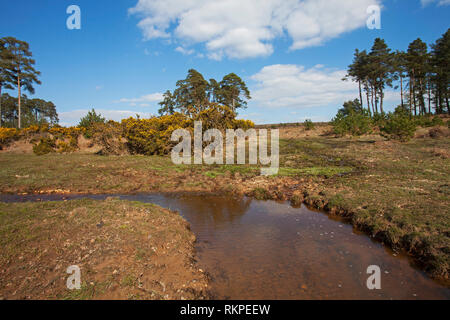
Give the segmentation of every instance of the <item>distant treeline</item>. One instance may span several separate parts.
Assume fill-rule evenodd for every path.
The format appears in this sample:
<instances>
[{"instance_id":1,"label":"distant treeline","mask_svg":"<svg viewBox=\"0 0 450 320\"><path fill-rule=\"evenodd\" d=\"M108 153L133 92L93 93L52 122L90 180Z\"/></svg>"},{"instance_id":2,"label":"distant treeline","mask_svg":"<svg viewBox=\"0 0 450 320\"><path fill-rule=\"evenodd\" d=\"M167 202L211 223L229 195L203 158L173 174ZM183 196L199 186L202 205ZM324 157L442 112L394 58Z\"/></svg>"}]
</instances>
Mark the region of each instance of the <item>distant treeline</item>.
<instances>
[{"instance_id":1,"label":"distant treeline","mask_svg":"<svg viewBox=\"0 0 450 320\"><path fill-rule=\"evenodd\" d=\"M22 95L21 100L21 123L23 128L25 128L34 125L41 125L48 124L53 125L57 124L59 120L55 105L51 101L47 101L37 98L33 99L29 99L26 95ZM18 128L18 101L16 97L12 97L6 93L1 96L2 105L1 122L3 127L12 128Z\"/></svg>"},{"instance_id":2,"label":"distant treeline","mask_svg":"<svg viewBox=\"0 0 450 320\"><path fill-rule=\"evenodd\" d=\"M417 115L450 113L449 100L450 68L450 29L428 49L428 45L419 38L411 42L406 52L398 50L394 52L390 49L383 39L376 38L370 52L357 50L356 48L353 62L348 68L348 74L343 80L351 79L359 84L359 102L368 112L370 116L380 113L384 113L384 105L385 89L389 87L400 90L401 107L407 107L411 115ZM366 96L363 98L363 91Z\"/></svg>"}]
</instances>

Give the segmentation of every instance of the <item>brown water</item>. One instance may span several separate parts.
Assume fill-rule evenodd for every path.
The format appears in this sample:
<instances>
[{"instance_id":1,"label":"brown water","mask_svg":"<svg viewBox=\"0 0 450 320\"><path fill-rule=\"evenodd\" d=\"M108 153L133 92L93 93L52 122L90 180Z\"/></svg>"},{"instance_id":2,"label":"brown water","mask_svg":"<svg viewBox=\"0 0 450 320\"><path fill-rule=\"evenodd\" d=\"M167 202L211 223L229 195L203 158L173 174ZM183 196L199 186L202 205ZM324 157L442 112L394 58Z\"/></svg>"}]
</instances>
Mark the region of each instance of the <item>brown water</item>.
<instances>
[{"instance_id":1,"label":"brown water","mask_svg":"<svg viewBox=\"0 0 450 320\"><path fill-rule=\"evenodd\" d=\"M309 210L305 207L294 208L285 203L252 200L248 198L236 198L212 196L174 196L149 194L141 195L119 195L123 199L151 202L179 212L190 222L192 231L197 235L197 253L199 266L210 274L212 279L211 286L215 298L222 299L450 299L450 290L434 282L411 264L411 260L402 255L395 254L379 243L372 241L369 237L355 232L351 226L340 221L329 218L326 214ZM378 265L381 269L381 290L369 290L365 284L369 276L366 272L369 265ZM0 201L51 200L60 200L63 196L26 196L22 197L1 195ZM106 195L87 196L95 199L105 199ZM69 200L86 196L66 196Z\"/></svg>"}]
</instances>

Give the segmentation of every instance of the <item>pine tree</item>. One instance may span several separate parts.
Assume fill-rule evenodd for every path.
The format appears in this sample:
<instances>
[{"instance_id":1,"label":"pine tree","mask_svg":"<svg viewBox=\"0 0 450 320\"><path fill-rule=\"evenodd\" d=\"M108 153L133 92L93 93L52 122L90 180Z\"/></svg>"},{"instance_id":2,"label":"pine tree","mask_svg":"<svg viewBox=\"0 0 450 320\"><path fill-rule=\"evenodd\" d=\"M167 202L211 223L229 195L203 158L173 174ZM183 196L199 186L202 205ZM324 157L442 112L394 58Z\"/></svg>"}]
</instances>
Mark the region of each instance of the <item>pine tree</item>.
<instances>
[{"instance_id":1,"label":"pine tree","mask_svg":"<svg viewBox=\"0 0 450 320\"><path fill-rule=\"evenodd\" d=\"M194 69L189 69L186 79L177 81L176 88L173 94L173 96L176 102L176 106L184 113L188 115L195 114L205 109L208 104L207 91L209 83L204 79L203 75Z\"/></svg>"},{"instance_id":2,"label":"pine tree","mask_svg":"<svg viewBox=\"0 0 450 320\"><path fill-rule=\"evenodd\" d=\"M380 101L380 112L384 113L383 107L384 95L384 90L386 85L392 87L392 79L391 75L393 74L392 61L393 56L390 51L391 51L383 39L377 38L375 40L369 55L370 67L370 77L372 81L372 88L374 96L375 102L375 110L378 111L377 105Z\"/></svg>"},{"instance_id":3,"label":"pine tree","mask_svg":"<svg viewBox=\"0 0 450 320\"><path fill-rule=\"evenodd\" d=\"M11 37L3 38L4 45L12 56L11 65L9 70L14 80L15 85L18 89L18 128L21 128L21 90L23 86L30 94L34 94L34 84L42 84L38 79L40 72L34 69L35 61L31 58L32 54L29 48L29 44L23 41Z\"/></svg>"},{"instance_id":4,"label":"pine tree","mask_svg":"<svg viewBox=\"0 0 450 320\"><path fill-rule=\"evenodd\" d=\"M175 111L175 105L176 105L174 97L169 89L163 95L164 98L163 101L159 102L159 104L161 107L158 111L159 114L162 115L169 114L173 114Z\"/></svg>"},{"instance_id":5,"label":"pine tree","mask_svg":"<svg viewBox=\"0 0 450 320\"><path fill-rule=\"evenodd\" d=\"M229 107L235 112L237 108L245 108L247 104L246 100L251 99L250 93L246 85L242 79L234 73L229 73L231 74L226 75L219 84L220 86L220 95L219 102Z\"/></svg>"},{"instance_id":6,"label":"pine tree","mask_svg":"<svg viewBox=\"0 0 450 320\"><path fill-rule=\"evenodd\" d=\"M2 103L2 89L13 89L12 85L14 82L11 72L12 67L11 62L12 64L12 55L6 46L4 39L0 39L0 128L3 122Z\"/></svg>"},{"instance_id":7,"label":"pine tree","mask_svg":"<svg viewBox=\"0 0 450 320\"><path fill-rule=\"evenodd\" d=\"M220 84L214 79L210 79L207 90L208 92L208 98L209 102L211 102L218 103L221 96L221 92Z\"/></svg>"},{"instance_id":8,"label":"pine tree","mask_svg":"<svg viewBox=\"0 0 450 320\"><path fill-rule=\"evenodd\" d=\"M400 88L401 106L404 107L404 88L405 90L404 80L407 74L406 60L404 52L398 50L394 53L392 61L393 73L393 80L401 82L400 83Z\"/></svg>"},{"instance_id":9,"label":"pine tree","mask_svg":"<svg viewBox=\"0 0 450 320\"><path fill-rule=\"evenodd\" d=\"M370 86L368 84L368 58L367 54L365 50L361 52L357 49L356 49L354 54L354 58L352 64L348 66L347 76L342 79L345 81L351 78L353 81L358 83L359 91L359 97L361 106L364 107L362 95L362 85L366 93L367 102L367 106L369 114L371 114L369 99L369 90Z\"/></svg>"},{"instance_id":10,"label":"pine tree","mask_svg":"<svg viewBox=\"0 0 450 320\"><path fill-rule=\"evenodd\" d=\"M419 37L409 45L406 55L406 63L410 79L409 83L410 89L410 104L412 103L414 110L414 114L417 115L417 107L419 107L419 114L425 114L425 84L428 67L428 62L429 58L428 53L427 44L423 42Z\"/></svg>"},{"instance_id":11,"label":"pine tree","mask_svg":"<svg viewBox=\"0 0 450 320\"><path fill-rule=\"evenodd\" d=\"M194 69L189 69L186 79L177 81L176 88L173 93L169 89L164 95L164 99L158 104L162 107L158 110L160 114L172 113L177 109L188 116L192 116L204 110L214 104L225 105L232 108L234 112L237 108L246 108L247 100L251 99L249 91L245 83L240 77L233 73L226 75L220 83L213 79L208 82L204 79L203 75Z\"/></svg>"},{"instance_id":12,"label":"pine tree","mask_svg":"<svg viewBox=\"0 0 450 320\"><path fill-rule=\"evenodd\" d=\"M448 29L446 33L440 38L436 42L432 47L431 58L431 63L433 70L433 78L432 78L434 93L434 101L437 114L438 113L444 113L444 106L446 106L448 114L450 114L449 98L450 70L450 29Z\"/></svg>"}]
</instances>

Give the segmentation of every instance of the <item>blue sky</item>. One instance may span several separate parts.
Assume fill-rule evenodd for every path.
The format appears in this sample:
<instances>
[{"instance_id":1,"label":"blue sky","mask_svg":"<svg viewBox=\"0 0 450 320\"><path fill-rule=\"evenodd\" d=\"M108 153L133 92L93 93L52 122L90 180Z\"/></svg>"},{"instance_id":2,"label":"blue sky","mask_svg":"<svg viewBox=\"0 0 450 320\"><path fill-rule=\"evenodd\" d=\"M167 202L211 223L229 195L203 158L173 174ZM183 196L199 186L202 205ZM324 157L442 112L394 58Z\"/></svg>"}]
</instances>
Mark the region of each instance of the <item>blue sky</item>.
<instances>
[{"instance_id":1,"label":"blue sky","mask_svg":"<svg viewBox=\"0 0 450 320\"><path fill-rule=\"evenodd\" d=\"M36 68L42 72L41 81L34 96L53 101L57 107L63 125L76 124L81 116L91 108L98 110L108 118L118 120L138 113L144 116L156 114L161 93L173 89L177 80L185 78L188 69L193 68L201 72L207 79L214 78L220 80L226 73L235 72L245 80L253 96L246 110L240 111L240 117L251 119L257 123L294 122L310 119L317 121L330 120L344 100L357 97L356 85L339 81L351 61L354 49L369 49L376 37L383 37L391 48L405 50L410 42L419 37L430 45L449 28L450 0L232 0L218 1L196 0L122 0L118 1L96 0L18 0L3 2L0 11L0 37L13 36L29 43L36 62ZM81 8L81 30L70 30L66 27L67 7L74 4ZM369 16L366 10L369 5L379 5L381 9L381 30L369 30L365 24ZM386 92L386 104L392 108L399 102L398 93Z\"/></svg>"}]
</instances>

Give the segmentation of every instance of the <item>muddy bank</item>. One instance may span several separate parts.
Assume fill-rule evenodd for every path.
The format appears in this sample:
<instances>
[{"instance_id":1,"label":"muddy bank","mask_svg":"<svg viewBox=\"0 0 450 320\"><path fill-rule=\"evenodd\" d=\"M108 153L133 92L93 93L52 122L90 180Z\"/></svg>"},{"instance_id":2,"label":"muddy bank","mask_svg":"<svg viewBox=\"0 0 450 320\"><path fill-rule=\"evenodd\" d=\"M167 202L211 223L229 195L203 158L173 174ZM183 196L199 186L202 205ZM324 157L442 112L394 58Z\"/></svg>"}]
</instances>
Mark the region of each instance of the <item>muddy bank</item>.
<instances>
[{"instance_id":1,"label":"muddy bank","mask_svg":"<svg viewBox=\"0 0 450 320\"><path fill-rule=\"evenodd\" d=\"M196 265L194 258L194 249L195 237L189 229L189 224L176 213L155 205L123 201L113 198L103 200L94 200L84 199L60 202L26 203L0 203L0 241L2 252L0 259L0 297L4 299L203 299L207 297L207 277ZM71 265L79 265L81 272L81 290L68 290L66 286L67 275L66 270Z\"/></svg>"}]
</instances>

